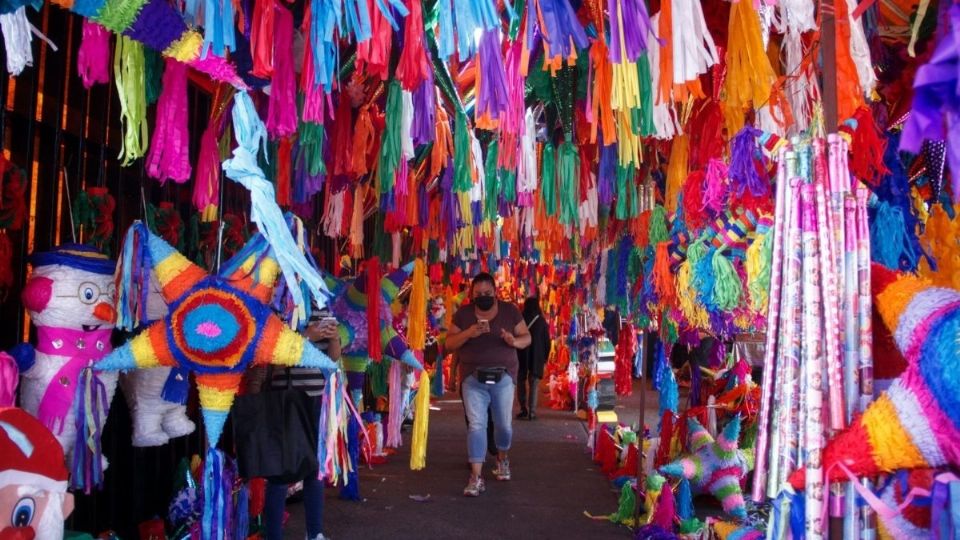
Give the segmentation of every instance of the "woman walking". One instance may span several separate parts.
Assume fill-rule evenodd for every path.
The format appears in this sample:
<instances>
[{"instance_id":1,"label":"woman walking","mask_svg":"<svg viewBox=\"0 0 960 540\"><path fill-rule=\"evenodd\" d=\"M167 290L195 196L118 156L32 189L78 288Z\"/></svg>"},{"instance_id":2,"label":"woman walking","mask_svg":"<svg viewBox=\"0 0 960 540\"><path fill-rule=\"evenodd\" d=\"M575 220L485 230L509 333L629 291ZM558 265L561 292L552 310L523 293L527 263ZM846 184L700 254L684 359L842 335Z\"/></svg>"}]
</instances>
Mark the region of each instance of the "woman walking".
<instances>
[{"instance_id":1,"label":"woman walking","mask_svg":"<svg viewBox=\"0 0 960 540\"><path fill-rule=\"evenodd\" d=\"M543 376L544 368L551 351L552 342L550 336L549 326L544 319L544 315L539 304L539 299L535 297L525 299L523 310L523 319L531 337L531 342L529 346L518 351L519 355L519 364L517 393L521 412L517 415L517 419L524 419L535 420L537 404L539 395L539 383Z\"/></svg>"},{"instance_id":2,"label":"woman walking","mask_svg":"<svg viewBox=\"0 0 960 540\"><path fill-rule=\"evenodd\" d=\"M517 350L530 345L530 335L519 310L511 303L497 301L494 277L487 273L479 273L472 280L470 305L461 307L454 316L446 341L446 349L459 354L464 408L468 419L467 444L471 475L464 492L466 496L477 496L486 489L481 473L487 450L486 429L488 418L488 407L492 413L498 454L495 475L498 480L509 480L511 476L508 455L512 439L512 407L518 368Z\"/></svg>"}]
</instances>

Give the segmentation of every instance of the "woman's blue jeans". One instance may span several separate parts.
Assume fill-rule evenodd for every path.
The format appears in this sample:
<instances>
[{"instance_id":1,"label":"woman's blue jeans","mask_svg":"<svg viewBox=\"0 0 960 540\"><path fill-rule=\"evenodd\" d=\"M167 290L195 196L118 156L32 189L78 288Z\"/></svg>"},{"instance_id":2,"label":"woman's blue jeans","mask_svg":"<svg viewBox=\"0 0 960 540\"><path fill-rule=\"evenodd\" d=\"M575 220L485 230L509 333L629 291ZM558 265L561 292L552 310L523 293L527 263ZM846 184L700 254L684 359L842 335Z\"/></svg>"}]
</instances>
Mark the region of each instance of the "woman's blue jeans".
<instances>
[{"instance_id":1,"label":"woman's blue jeans","mask_svg":"<svg viewBox=\"0 0 960 540\"><path fill-rule=\"evenodd\" d=\"M475 376L471 375L465 378L462 385L463 401L468 423L467 445L468 449L468 462L473 463L484 463L487 451L487 436L488 408L493 416L495 443L499 451L509 451L512 440L512 411L514 399L515 385L509 374L504 374L497 384L486 384L479 382Z\"/></svg>"}]
</instances>

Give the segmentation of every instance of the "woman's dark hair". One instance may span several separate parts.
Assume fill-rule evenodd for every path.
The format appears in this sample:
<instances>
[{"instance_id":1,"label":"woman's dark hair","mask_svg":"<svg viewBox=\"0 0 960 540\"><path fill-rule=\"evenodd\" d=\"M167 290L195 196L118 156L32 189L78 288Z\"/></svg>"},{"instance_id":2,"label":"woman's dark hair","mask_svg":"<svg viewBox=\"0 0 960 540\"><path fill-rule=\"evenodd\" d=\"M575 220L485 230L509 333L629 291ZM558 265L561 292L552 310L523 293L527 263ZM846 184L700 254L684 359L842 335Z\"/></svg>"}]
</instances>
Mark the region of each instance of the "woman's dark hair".
<instances>
[{"instance_id":1,"label":"woman's dark hair","mask_svg":"<svg viewBox=\"0 0 960 540\"><path fill-rule=\"evenodd\" d=\"M496 283L494 277L490 274L486 272L480 272L474 276L471 282L471 295L473 290L473 287L480 283L489 283L492 287L496 288Z\"/></svg>"},{"instance_id":2,"label":"woman's dark hair","mask_svg":"<svg viewBox=\"0 0 960 540\"><path fill-rule=\"evenodd\" d=\"M540 306L538 297L529 297L525 299L523 306L523 315L525 319L530 320L537 316L542 316L543 314Z\"/></svg>"}]
</instances>

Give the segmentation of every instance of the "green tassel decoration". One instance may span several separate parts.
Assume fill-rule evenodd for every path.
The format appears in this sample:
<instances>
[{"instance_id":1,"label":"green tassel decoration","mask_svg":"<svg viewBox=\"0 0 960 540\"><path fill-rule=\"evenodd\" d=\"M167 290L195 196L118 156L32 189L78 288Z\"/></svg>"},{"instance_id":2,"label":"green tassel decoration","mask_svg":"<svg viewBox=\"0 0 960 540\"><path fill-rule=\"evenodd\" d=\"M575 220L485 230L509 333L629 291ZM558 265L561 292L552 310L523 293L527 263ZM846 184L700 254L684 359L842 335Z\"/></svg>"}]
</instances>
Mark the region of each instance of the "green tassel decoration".
<instances>
[{"instance_id":1,"label":"green tassel decoration","mask_svg":"<svg viewBox=\"0 0 960 540\"><path fill-rule=\"evenodd\" d=\"M500 193L506 203L511 204L515 204L517 199L516 184L516 171L499 168L500 189Z\"/></svg>"},{"instance_id":2,"label":"green tassel decoration","mask_svg":"<svg viewBox=\"0 0 960 540\"><path fill-rule=\"evenodd\" d=\"M399 165L402 151L401 136L402 96L401 88L397 80L393 80L389 85L385 115L386 125L380 151L379 162L380 194L393 193L396 177L396 171Z\"/></svg>"},{"instance_id":3,"label":"green tassel decoration","mask_svg":"<svg viewBox=\"0 0 960 540\"><path fill-rule=\"evenodd\" d=\"M484 214L485 219L495 220L498 212L498 199L500 191L497 163L498 157L498 147L497 140L493 139L488 146L485 164L485 170L484 179L485 183Z\"/></svg>"},{"instance_id":4,"label":"green tassel decoration","mask_svg":"<svg viewBox=\"0 0 960 540\"><path fill-rule=\"evenodd\" d=\"M148 106L156 103L162 90L162 75L165 68L165 62L161 54L149 48L144 48L145 70L145 84L146 82L145 94Z\"/></svg>"},{"instance_id":5,"label":"green tassel decoration","mask_svg":"<svg viewBox=\"0 0 960 540\"><path fill-rule=\"evenodd\" d=\"M578 176L580 164L579 154L576 147L568 140L561 144L559 150L559 158L560 164L559 175L561 206L560 222L565 225L570 225L576 223L578 218L579 188Z\"/></svg>"},{"instance_id":6,"label":"green tassel decoration","mask_svg":"<svg viewBox=\"0 0 960 540\"><path fill-rule=\"evenodd\" d=\"M662 205L656 204L652 210L649 228L649 245L654 246L658 244L669 240L669 230L667 222L666 210Z\"/></svg>"},{"instance_id":7,"label":"green tassel decoration","mask_svg":"<svg viewBox=\"0 0 960 540\"><path fill-rule=\"evenodd\" d=\"M634 169L629 166L626 167L617 165L617 192L615 214L617 219L623 220L628 218L628 183L632 182L634 173Z\"/></svg>"},{"instance_id":8,"label":"green tassel decoration","mask_svg":"<svg viewBox=\"0 0 960 540\"><path fill-rule=\"evenodd\" d=\"M453 188L454 192L459 193L468 192L472 187L472 180L469 160L471 143L470 142L466 114L458 112L455 116L454 141L454 181Z\"/></svg>"},{"instance_id":9,"label":"green tassel decoration","mask_svg":"<svg viewBox=\"0 0 960 540\"><path fill-rule=\"evenodd\" d=\"M298 131L300 151L298 155L298 160L302 160L308 172L312 177L326 171L323 159L322 150L325 131L323 125L310 122L305 122L300 124Z\"/></svg>"},{"instance_id":10,"label":"green tassel decoration","mask_svg":"<svg viewBox=\"0 0 960 540\"><path fill-rule=\"evenodd\" d=\"M618 508L616 512L608 516L609 520L614 523L621 524L625 524L632 523L636 501L635 491L631 482L625 482L621 490L618 504Z\"/></svg>"},{"instance_id":11,"label":"green tassel decoration","mask_svg":"<svg viewBox=\"0 0 960 540\"><path fill-rule=\"evenodd\" d=\"M553 144L548 142L544 147L542 155L541 184L541 194L546 215L551 216L555 215L557 211L556 198L556 161L555 148Z\"/></svg>"},{"instance_id":12,"label":"green tassel decoration","mask_svg":"<svg viewBox=\"0 0 960 540\"><path fill-rule=\"evenodd\" d=\"M723 255L722 250L716 250L713 255L712 264L714 272L713 304L723 311L731 311L739 305L742 294L742 284L739 276L731 261Z\"/></svg>"},{"instance_id":13,"label":"green tassel decoration","mask_svg":"<svg viewBox=\"0 0 960 540\"><path fill-rule=\"evenodd\" d=\"M649 57L645 54L640 56L637 63L641 98L639 130L640 135L644 137L654 136L656 131L653 116L653 111L654 103L653 99L652 78L650 70Z\"/></svg>"},{"instance_id":14,"label":"green tassel decoration","mask_svg":"<svg viewBox=\"0 0 960 540\"><path fill-rule=\"evenodd\" d=\"M121 166L127 167L135 160L145 155L149 145L149 133L146 115L145 72L145 63L143 47L140 43L121 35L116 41L114 56L114 71L117 94L121 109L121 123L123 134L123 140L120 154Z\"/></svg>"}]
</instances>

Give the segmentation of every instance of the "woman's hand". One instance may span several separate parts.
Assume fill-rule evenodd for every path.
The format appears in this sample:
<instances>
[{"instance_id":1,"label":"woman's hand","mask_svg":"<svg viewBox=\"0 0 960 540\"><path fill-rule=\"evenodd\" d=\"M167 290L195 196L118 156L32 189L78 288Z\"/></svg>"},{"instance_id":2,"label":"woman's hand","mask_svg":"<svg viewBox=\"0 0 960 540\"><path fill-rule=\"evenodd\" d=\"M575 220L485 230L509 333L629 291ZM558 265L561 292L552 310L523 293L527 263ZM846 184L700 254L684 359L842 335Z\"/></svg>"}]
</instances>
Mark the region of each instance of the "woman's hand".
<instances>
[{"instance_id":1,"label":"woman's hand","mask_svg":"<svg viewBox=\"0 0 960 540\"><path fill-rule=\"evenodd\" d=\"M512 347L516 347L516 337L513 333L508 332L504 329L501 329L501 337L508 345Z\"/></svg>"},{"instance_id":2,"label":"woman's hand","mask_svg":"<svg viewBox=\"0 0 960 540\"><path fill-rule=\"evenodd\" d=\"M330 340L339 338L338 324L330 322L319 321L313 323L308 326L304 333L305 337L311 341L317 341L326 339L330 339Z\"/></svg>"}]
</instances>

